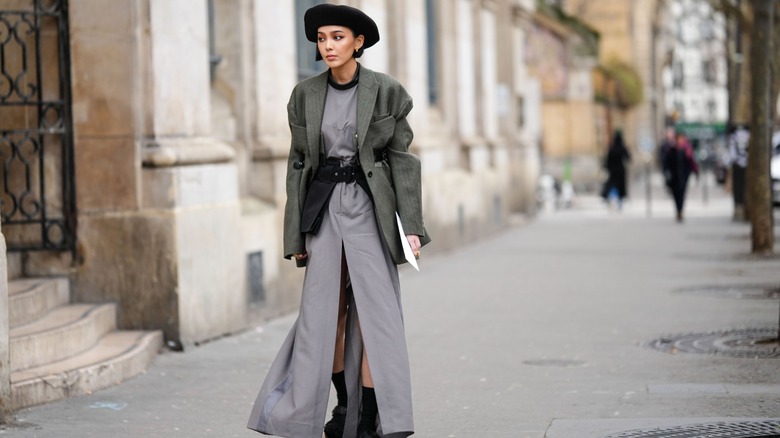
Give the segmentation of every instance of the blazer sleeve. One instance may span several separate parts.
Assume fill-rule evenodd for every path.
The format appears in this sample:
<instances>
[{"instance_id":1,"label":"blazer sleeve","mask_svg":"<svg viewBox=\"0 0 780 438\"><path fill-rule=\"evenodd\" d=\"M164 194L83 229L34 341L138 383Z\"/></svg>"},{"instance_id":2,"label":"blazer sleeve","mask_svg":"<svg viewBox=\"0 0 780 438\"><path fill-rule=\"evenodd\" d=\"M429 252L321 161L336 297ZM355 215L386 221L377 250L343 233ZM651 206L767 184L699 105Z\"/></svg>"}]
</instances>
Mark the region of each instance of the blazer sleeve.
<instances>
[{"instance_id":1,"label":"blazer sleeve","mask_svg":"<svg viewBox=\"0 0 780 438\"><path fill-rule=\"evenodd\" d=\"M305 253L305 236L300 232L301 210L301 185L305 183L303 179L304 172L302 168L296 169L295 162L304 162L306 156L296 145L296 141L300 141L296 136L296 129L300 129L293 96L287 106L288 116L288 121L291 131L291 146L287 163L286 192L287 198L284 213L284 227L283 236L284 258L290 259L295 253Z\"/></svg>"},{"instance_id":2,"label":"blazer sleeve","mask_svg":"<svg viewBox=\"0 0 780 438\"><path fill-rule=\"evenodd\" d=\"M406 117L413 107L412 99L400 85L400 96L398 109L394 116L396 120L394 133L387 148L389 161L396 197L397 209L405 233L425 236L422 214L421 165L419 158L408 151L413 139L413 132Z\"/></svg>"}]
</instances>

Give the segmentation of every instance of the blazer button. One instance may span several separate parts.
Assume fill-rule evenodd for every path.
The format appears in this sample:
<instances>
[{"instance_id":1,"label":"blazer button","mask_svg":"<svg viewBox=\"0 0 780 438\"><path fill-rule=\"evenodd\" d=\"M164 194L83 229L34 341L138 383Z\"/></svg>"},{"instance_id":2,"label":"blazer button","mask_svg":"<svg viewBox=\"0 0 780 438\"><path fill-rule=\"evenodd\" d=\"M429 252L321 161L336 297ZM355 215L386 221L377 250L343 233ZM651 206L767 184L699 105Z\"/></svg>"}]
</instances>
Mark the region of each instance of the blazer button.
<instances>
[{"instance_id":1,"label":"blazer button","mask_svg":"<svg viewBox=\"0 0 780 438\"><path fill-rule=\"evenodd\" d=\"M293 168L297 170L299 170L303 168L304 167L304 163L301 161L295 161L293 164Z\"/></svg>"},{"instance_id":2,"label":"blazer button","mask_svg":"<svg viewBox=\"0 0 780 438\"><path fill-rule=\"evenodd\" d=\"M373 174L372 171L369 171L367 175L370 179L371 178Z\"/></svg>"}]
</instances>

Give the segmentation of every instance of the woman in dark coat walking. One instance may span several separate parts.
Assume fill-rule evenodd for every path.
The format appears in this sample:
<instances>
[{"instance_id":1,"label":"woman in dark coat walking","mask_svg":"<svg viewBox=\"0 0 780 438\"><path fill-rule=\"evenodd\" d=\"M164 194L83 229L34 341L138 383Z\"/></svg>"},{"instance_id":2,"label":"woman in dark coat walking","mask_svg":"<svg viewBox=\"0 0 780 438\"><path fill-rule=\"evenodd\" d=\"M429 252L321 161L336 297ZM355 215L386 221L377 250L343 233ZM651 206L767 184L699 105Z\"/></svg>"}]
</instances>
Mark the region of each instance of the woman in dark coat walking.
<instances>
[{"instance_id":1,"label":"woman in dark coat walking","mask_svg":"<svg viewBox=\"0 0 780 438\"><path fill-rule=\"evenodd\" d=\"M689 177L691 173L695 173L698 177L699 169L693 155L693 150L684 134L678 132L674 146L665 155L663 166L667 187L669 187L674 199L677 213L676 218L678 222L683 222L683 211Z\"/></svg>"},{"instance_id":2,"label":"woman in dark coat walking","mask_svg":"<svg viewBox=\"0 0 780 438\"><path fill-rule=\"evenodd\" d=\"M621 131L617 130L615 133L605 160L604 166L608 173L608 178L604 185L601 195L606 201L610 200L611 196L617 196L618 207L622 206L622 201L627 195L626 172L626 164L630 161L631 157L629 152L624 143Z\"/></svg>"},{"instance_id":3,"label":"woman in dark coat walking","mask_svg":"<svg viewBox=\"0 0 780 438\"><path fill-rule=\"evenodd\" d=\"M287 198L284 221L284 256L306 267L299 316L264 380L250 416L248 427L264 434L298 438L370 438L374 437L405 438L413 433L410 369L404 331L397 265L405 262L403 243L419 258L421 246L430 241L422 221L421 170L419 159L408 151L413 135L406 117L413 105L409 94L395 79L360 66L356 58L380 39L375 21L359 10L351 7L322 4L309 9L304 16L306 37L317 44L316 58L324 60L330 70L297 84L287 107L292 139L287 171ZM337 391L337 404L329 421L325 424L331 381Z\"/></svg>"}]
</instances>

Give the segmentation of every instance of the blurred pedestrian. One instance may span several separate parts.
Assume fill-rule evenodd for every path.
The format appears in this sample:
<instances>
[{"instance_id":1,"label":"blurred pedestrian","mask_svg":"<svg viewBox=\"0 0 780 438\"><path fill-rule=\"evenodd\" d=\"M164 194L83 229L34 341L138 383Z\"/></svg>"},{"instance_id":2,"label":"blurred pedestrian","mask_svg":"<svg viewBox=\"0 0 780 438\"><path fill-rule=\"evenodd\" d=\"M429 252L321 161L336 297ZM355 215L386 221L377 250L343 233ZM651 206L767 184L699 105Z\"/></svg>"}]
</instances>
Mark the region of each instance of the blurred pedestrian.
<instances>
[{"instance_id":1,"label":"blurred pedestrian","mask_svg":"<svg viewBox=\"0 0 780 438\"><path fill-rule=\"evenodd\" d=\"M608 177L602 190L601 196L608 202L614 200L619 210L622 206L622 201L627 195L626 168L626 164L630 161L631 157L629 152L624 142L621 130L616 130L605 160L604 165L608 173Z\"/></svg>"},{"instance_id":2,"label":"blurred pedestrian","mask_svg":"<svg viewBox=\"0 0 780 438\"><path fill-rule=\"evenodd\" d=\"M732 193L734 204L734 219L740 221L746 219L745 213L746 189L746 176L749 150L750 136L750 131L748 126L744 125L732 125L729 137L729 152L732 174Z\"/></svg>"},{"instance_id":3,"label":"blurred pedestrian","mask_svg":"<svg viewBox=\"0 0 780 438\"><path fill-rule=\"evenodd\" d=\"M662 169L667 153L675 147L676 139L676 134L674 126L667 126L665 130L665 134L664 139L661 143L659 149L658 164Z\"/></svg>"},{"instance_id":4,"label":"blurred pedestrian","mask_svg":"<svg viewBox=\"0 0 780 438\"><path fill-rule=\"evenodd\" d=\"M668 151L664 159L664 174L666 181L667 187L669 187L674 199L677 213L676 218L678 222L683 222L683 211L688 181L690 174L693 173L698 177L699 171L698 166L694 157L693 150L684 133L678 133L676 137L674 147Z\"/></svg>"},{"instance_id":5,"label":"blurred pedestrian","mask_svg":"<svg viewBox=\"0 0 780 438\"><path fill-rule=\"evenodd\" d=\"M430 241L423 226L420 161L408 151L413 135L406 117L412 107L411 97L395 79L361 66L355 59L380 39L376 23L362 11L348 6L321 4L308 9L304 17L306 38L317 44L316 59L323 60L330 70L297 84L287 107L292 139L287 175L287 201L284 220L284 258L295 258L299 266L306 266L299 316L264 380L250 417L248 427L264 434L298 438L379 438L377 422L382 435L403 438L413 434L410 368L404 332L397 264L405 262L402 238L418 258L421 246ZM336 389L337 403L330 420L325 424L331 381ZM406 235L399 234L399 221Z\"/></svg>"}]
</instances>

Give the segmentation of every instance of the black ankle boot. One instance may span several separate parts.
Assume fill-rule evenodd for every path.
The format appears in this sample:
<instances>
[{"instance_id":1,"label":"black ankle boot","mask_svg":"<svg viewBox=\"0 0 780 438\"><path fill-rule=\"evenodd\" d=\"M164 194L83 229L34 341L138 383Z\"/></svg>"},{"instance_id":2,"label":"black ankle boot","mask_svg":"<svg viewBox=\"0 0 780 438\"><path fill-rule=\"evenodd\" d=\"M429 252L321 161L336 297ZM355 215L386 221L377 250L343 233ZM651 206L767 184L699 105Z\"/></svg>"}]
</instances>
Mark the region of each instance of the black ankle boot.
<instances>
[{"instance_id":1,"label":"black ankle boot","mask_svg":"<svg viewBox=\"0 0 780 438\"><path fill-rule=\"evenodd\" d=\"M378 411L374 388L364 387L362 389L362 405L360 413L360 419L357 431L357 438L367 438L380 437L376 432L376 420Z\"/></svg>"},{"instance_id":2,"label":"black ankle boot","mask_svg":"<svg viewBox=\"0 0 780 438\"><path fill-rule=\"evenodd\" d=\"M324 429L325 436L328 438L342 438L344 432L346 415L347 413L347 408L343 406L337 406L333 409L331 420L326 423Z\"/></svg>"}]
</instances>

